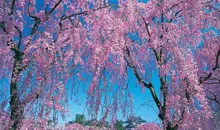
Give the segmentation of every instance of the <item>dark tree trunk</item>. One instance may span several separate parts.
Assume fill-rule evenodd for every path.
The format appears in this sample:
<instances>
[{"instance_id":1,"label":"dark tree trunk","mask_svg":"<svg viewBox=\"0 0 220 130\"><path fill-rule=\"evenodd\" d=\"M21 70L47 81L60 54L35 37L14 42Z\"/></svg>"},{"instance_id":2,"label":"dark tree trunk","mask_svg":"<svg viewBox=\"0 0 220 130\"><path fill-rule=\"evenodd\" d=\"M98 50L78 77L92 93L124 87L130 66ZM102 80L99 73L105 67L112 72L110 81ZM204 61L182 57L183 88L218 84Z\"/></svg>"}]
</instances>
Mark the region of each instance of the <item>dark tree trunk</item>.
<instances>
[{"instance_id":1,"label":"dark tree trunk","mask_svg":"<svg viewBox=\"0 0 220 130\"><path fill-rule=\"evenodd\" d=\"M10 89L10 107L11 113L10 118L12 122L13 120L13 123L10 129L11 130L17 130L20 122L21 122L21 119L23 115L23 107L19 99L19 96L17 92L18 91L17 89L17 85L18 77L21 71L21 64L22 60L23 52L21 52L17 50L14 49L15 54L14 59L15 59L14 62L12 74L11 78Z\"/></svg>"},{"instance_id":2,"label":"dark tree trunk","mask_svg":"<svg viewBox=\"0 0 220 130\"><path fill-rule=\"evenodd\" d=\"M175 126L171 126L171 123L169 121L165 129L166 130L178 130L179 125L178 127L177 123Z\"/></svg>"},{"instance_id":3,"label":"dark tree trunk","mask_svg":"<svg viewBox=\"0 0 220 130\"><path fill-rule=\"evenodd\" d=\"M11 97L10 104L11 113L10 118L12 122L13 120L13 125L12 125L10 130L17 130L23 116L23 108L21 104L20 105L20 101L16 91L16 83L11 83L11 89L12 89L10 93Z\"/></svg>"},{"instance_id":4,"label":"dark tree trunk","mask_svg":"<svg viewBox=\"0 0 220 130\"><path fill-rule=\"evenodd\" d=\"M177 130L178 127L171 127L169 124L166 128L166 130Z\"/></svg>"}]
</instances>

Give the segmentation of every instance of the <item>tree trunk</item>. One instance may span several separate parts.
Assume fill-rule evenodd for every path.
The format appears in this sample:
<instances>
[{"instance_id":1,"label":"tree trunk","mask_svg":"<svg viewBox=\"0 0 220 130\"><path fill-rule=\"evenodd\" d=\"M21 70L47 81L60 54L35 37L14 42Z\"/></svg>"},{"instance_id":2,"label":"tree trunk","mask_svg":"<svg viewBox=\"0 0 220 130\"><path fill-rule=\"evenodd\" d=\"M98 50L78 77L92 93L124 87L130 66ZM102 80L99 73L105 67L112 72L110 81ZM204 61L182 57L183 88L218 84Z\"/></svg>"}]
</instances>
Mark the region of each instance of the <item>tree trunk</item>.
<instances>
[{"instance_id":1,"label":"tree trunk","mask_svg":"<svg viewBox=\"0 0 220 130\"><path fill-rule=\"evenodd\" d=\"M172 127L170 122L169 121L165 129L166 130L177 130L178 129L178 125L176 123L176 125Z\"/></svg>"},{"instance_id":2,"label":"tree trunk","mask_svg":"<svg viewBox=\"0 0 220 130\"><path fill-rule=\"evenodd\" d=\"M11 113L10 118L12 122L13 120L13 123L10 130L17 130L22 118L23 114L23 108L21 104L20 105L20 101L16 91L17 88L16 83L11 83L11 90L10 94L11 96L10 105Z\"/></svg>"},{"instance_id":3,"label":"tree trunk","mask_svg":"<svg viewBox=\"0 0 220 130\"><path fill-rule=\"evenodd\" d=\"M11 130L17 130L18 128L18 126L21 121L21 120L23 113L23 107L19 99L19 97L17 93L17 85L18 77L21 71L21 64L23 53L24 52L16 51L15 52L13 69L12 73L10 87L10 107L11 113L10 118L13 123L10 129Z\"/></svg>"},{"instance_id":4,"label":"tree trunk","mask_svg":"<svg viewBox=\"0 0 220 130\"><path fill-rule=\"evenodd\" d=\"M177 130L177 127L174 127L168 126L167 125L166 130Z\"/></svg>"}]
</instances>

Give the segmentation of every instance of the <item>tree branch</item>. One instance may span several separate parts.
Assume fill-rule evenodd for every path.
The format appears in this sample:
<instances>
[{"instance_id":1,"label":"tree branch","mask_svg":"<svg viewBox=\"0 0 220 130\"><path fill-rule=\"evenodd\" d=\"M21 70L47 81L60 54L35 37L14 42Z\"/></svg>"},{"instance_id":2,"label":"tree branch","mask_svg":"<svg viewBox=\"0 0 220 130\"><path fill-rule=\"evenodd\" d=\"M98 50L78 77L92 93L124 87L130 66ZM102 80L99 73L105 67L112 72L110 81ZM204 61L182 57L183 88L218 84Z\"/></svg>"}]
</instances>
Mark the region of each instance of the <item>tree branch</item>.
<instances>
[{"instance_id":1,"label":"tree branch","mask_svg":"<svg viewBox=\"0 0 220 130\"><path fill-rule=\"evenodd\" d=\"M14 11L14 8L16 0L13 0L10 8L10 12L9 15L12 15Z\"/></svg>"},{"instance_id":2,"label":"tree branch","mask_svg":"<svg viewBox=\"0 0 220 130\"><path fill-rule=\"evenodd\" d=\"M0 29L4 29L3 30L6 34L10 34L6 31L5 25L5 21L0 21Z\"/></svg>"},{"instance_id":3,"label":"tree branch","mask_svg":"<svg viewBox=\"0 0 220 130\"><path fill-rule=\"evenodd\" d=\"M145 20L144 18L143 18L146 30L147 30L147 35L148 33L149 38L148 42L150 42L151 38L151 35L149 29L149 25Z\"/></svg>"},{"instance_id":4,"label":"tree branch","mask_svg":"<svg viewBox=\"0 0 220 130\"><path fill-rule=\"evenodd\" d=\"M218 67L219 69L219 62L220 52L220 48L217 53L215 61L215 65L212 69L212 71L215 71ZM210 72L206 77L202 77L202 75L199 80L199 84L205 83L205 81L209 80L213 74L213 72Z\"/></svg>"},{"instance_id":5,"label":"tree branch","mask_svg":"<svg viewBox=\"0 0 220 130\"><path fill-rule=\"evenodd\" d=\"M150 89L151 95L153 97L154 101L156 104L160 112L159 116L161 114L162 110L162 105L159 100L157 96L154 88L151 82L150 83L146 83L140 76L137 70L137 69L133 63L129 63L127 59L125 58L127 63L130 68L132 68L133 72L134 72L135 76L140 84L144 86L146 88ZM129 49L127 48L125 51L129 59L131 59L131 57ZM159 117L163 119L165 117Z\"/></svg>"},{"instance_id":6,"label":"tree branch","mask_svg":"<svg viewBox=\"0 0 220 130\"><path fill-rule=\"evenodd\" d=\"M63 15L60 19L62 20L60 21L63 21L72 17L73 17L81 15L88 15L89 13L90 12L86 10L86 11L79 12L68 16ZM101 6L97 8L91 10L90 14L100 9L106 8L109 7L113 7L117 5L103 5L105 6Z\"/></svg>"},{"instance_id":7,"label":"tree branch","mask_svg":"<svg viewBox=\"0 0 220 130\"><path fill-rule=\"evenodd\" d=\"M215 101L219 106L220 104L219 100L218 100L216 95L212 92L208 90L206 90L214 96L213 98L206 96L207 98L213 101Z\"/></svg>"},{"instance_id":8,"label":"tree branch","mask_svg":"<svg viewBox=\"0 0 220 130\"><path fill-rule=\"evenodd\" d=\"M209 7L219 12L220 12L220 10L218 8L214 7L209 4L204 4L204 3L202 4L206 7Z\"/></svg>"},{"instance_id":9,"label":"tree branch","mask_svg":"<svg viewBox=\"0 0 220 130\"><path fill-rule=\"evenodd\" d=\"M37 18L37 17L31 14L30 11L30 0L27 1L29 1L28 4L28 15L32 18L34 19Z\"/></svg>"},{"instance_id":10,"label":"tree branch","mask_svg":"<svg viewBox=\"0 0 220 130\"><path fill-rule=\"evenodd\" d=\"M15 28L18 32L19 33L19 37L18 46L17 46L19 50L20 48L22 36L22 33L20 29L16 26L15 27Z\"/></svg>"},{"instance_id":11,"label":"tree branch","mask_svg":"<svg viewBox=\"0 0 220 130\"><path fill-rule=\"evenodd\" d=\"M59 5L62 1L63 0L59 0L54 6L47 14L50 15Z\"/></svg>"},{"instance_id":12,"label":"tree branch","mask_svg":"<svg viewBox=\"0 0 220 130\"><path fill-rule=\"evenodd\" d=\"M175 7L184 2L182 1L173 5L167 10L165 14L171 10Z\"/></svg>"}]
</instances>

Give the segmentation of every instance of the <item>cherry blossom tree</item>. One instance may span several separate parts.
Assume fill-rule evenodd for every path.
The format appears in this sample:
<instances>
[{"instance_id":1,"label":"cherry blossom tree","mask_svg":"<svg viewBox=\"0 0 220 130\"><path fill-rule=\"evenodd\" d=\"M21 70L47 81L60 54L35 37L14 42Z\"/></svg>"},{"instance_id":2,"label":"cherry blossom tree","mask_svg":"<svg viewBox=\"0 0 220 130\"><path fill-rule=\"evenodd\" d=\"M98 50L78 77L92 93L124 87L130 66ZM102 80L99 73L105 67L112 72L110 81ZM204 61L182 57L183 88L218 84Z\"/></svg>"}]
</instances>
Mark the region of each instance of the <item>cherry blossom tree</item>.
<instances>
[{"instance_id":1,"label":"cherry blossom tree","mask_svg":"<svg viewBox=\"0 0 220 130\"><path fill-rule=\"evenodd\" d=\"M197 129L202 128L204 123L211 128L216 129L220 126L215 124L219 117L219 63L220 51L218 30L219 28L219 2L216 0L193 0L189 1L177 0L151 0L145 3L142 3L136 0L119 0L117 5L110 5L106 1L98 0L94 1L80 0L74 2L70 0L44 0L44 4L40 4L38 0L0 0L0 35L1 43L0 56L2 60L0 64L1 78L1 100L0 123L5 120L7 125L7 129L14 129L36 126L44 129L45 123L52 115L54 120L57 119L58 113L63 116L67 110L68 95L73 88L67 88L66 85L72 77L79 79L79 81L84 82L86 77L90 84L86 94L88 94L86 103L89 113L92 118L97 118L101 111L101 119L105 120L110 117L113 125L116 121L117 113L120 109L125 116L132 111L132 92L129 91L129 75L128 71L132 71L141 87L149 90L159 112L158 117L162 122L163 128L168 130L185 129ZM154 84L152 82L152 71L158 72L158 77L160 80L160 92L156 92ZM5 116L9 112L5 110L8 103L10 107L9 116ZM132 39L131 36L136 36L136 39Z\"/></svg>"},{"instance_id":2,"label":"cherry blossom tree","mask_svg":"<svg viewBox=\"0 0 220 130\"><path fill-rule=\"evenodd\" d=\"M219 41L218 43L219 34L210 29L204 32L199 31L202 29L206 29L211 27L218 28L219 18L218 19L219 10L215 8L215 3L218 1L212 1L208 2L204 1L193 1L189 2L179 1L172 2L164 1L150 1L145 5L136 6L140 3L131 3L138 16L139 12L139 19L144 23L137 25L137 31L139 31L142 38L146 38L147 42L146 44L139 45L135 48L131 43L126 50L128 66L133 69L134 74L141 85L149 89L156 104L159 110L159 114L158 117L163 121L164 129L192 128L202 128L201 123L199 122L204 122L204 116L208 120L211 115L211 111L206 99L206 94L211 88L206 88L206 84L212 84L211 86L215 88L215 92L218 92L219 86L218 78L219 70ZM149 60L148 64L155 61L156 68L159 72L161 94L159 99L151 82L149 77L143 78L149 71L143 73L145 68L141 67ZM205 69L209 73L204 77L200 74L204 67L198 66L201 64L207 64L211 65ZM206 46L215 48L212 52L200 54L200 51L206 50ZM219 105L216 95L211 92L213 97L214 98L207 97L213 100ZM203 59L204 55L210 59L207 61ZM205 83L207 80L212 80L213 82ZM147 56L144 58L140 59L141 55ZM148 65L149 69L155 68ZM145 32L141 32L141 29L145 29ZM209 13L202 10L211 11ZM145 49L147 54L143 54ZM143 14L146 10L147 14ZM210 21L206 20L208 19L213 19ZM215 129L219 127L218 125Z\"/></svg>"},{"instance_id":3,"label":"cherry blossom tree","mask_svg":"<svg viewBox=\"0 0 220 130\"><path fill-rule=\"evenodd\" d=\"M112 79L110 82L115 81L123 81L129 76L126 69L131 68L137 80L143 88L149 89L152 97L159 111L158 117L161 119L164 129L174 130L179 129L197 129L202 128L203 122L209 122L210 119L214 119L213 115L217 114L213 110L209 99L215 101L214 109L218 110L219 101L217 95L219 88L219 39L219 34L214 30L219 28L219 16L218 1L161 1L153 0L146 3L141 3L137 1L119 1L119 5L117 9L111 13L105 12L94 14L97 19L92 26L94 37L97 38L91 40L97 44L99 49L98 54L101 55L97 58L99 67L96 71L96 76L101 74L100 69L104 68L109 71ZM151 81L151 75L152 71L158 71L158 76L160 80L160 91L159 96L154 87ZM142 40L136 42L131 39L130 35L135 35ZM94 77L93 80L96 84L101 79ZM95 90L94 83L90 88L91 91ZM112 63L118 67L113 69ZM214 127L216 130L219 126L215 125ZM121 86L126 86L124 81ZM126 87L122 88L126 91Z\"/></svg>"},{"instance_id":4,"label":"cherry blossom tree","mask_svg":"<svg viewBox=\"0 0 220 130\"><path fill-rule=\"evenodd\" d=\"M7 102L9 102L10 108L10 119L7 126L14 130L22 127L22 123L25 124L34 123L34 121L39 119L42 123L46 122L40 120L47 120L51 114L55 119L59 111L62 114L67 111L65 106L68 101L68 97L66 96L68 92L65 87L69 77L76 76L77 78L79 74L75 74L77 68L80 68L83 63L82 57L85 52L84 48L87 41L86 29L80 19L81 18L98 10L103 8L107 8L110 6L102 1L76 1L74 2L66 0L45 0L43 4L39 1L31 0L8 0L10 1L0 0L0 22L1 40L0 47L1 45L0 55L3 60L0 64L2 84L1 88L2 92L9 93L9 99L7 94L0 95L5 98L1 99L2 111L7 106ZM1 118L6 121L8 118L1 114Z\"/></svg>"}]
</instances>

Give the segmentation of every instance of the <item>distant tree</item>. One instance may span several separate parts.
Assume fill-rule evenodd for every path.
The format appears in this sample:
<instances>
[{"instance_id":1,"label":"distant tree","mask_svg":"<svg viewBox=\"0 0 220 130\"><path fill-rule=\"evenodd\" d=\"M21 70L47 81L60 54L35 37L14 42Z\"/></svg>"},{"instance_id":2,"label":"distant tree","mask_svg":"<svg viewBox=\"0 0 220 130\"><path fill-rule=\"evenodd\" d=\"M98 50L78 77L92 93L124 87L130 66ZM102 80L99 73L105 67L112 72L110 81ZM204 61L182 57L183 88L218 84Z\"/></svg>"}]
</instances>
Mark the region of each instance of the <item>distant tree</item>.
<instances>
[{"instance_id":1,"label":"distant tree","mask_svg":"<svg viewBox=\"0 0 220 130\"><path fill-rule=\"evenodd\" d=\"M67 121L69 122L65 125L69 125L74 123L74 121Z\"/></svg>"},{"instance_id":2,"label":"distant tree","mask_svg":"<svg viewBox=\"0 0 220 130\"><path fill-rule=\"evenodd\" d=\"M50 118L48 121L48 125L50 126L53 122Z\"/></svg>"},{"instance_id":3,"label":"distant tree","mask_svg":"<svg viewBox=\"0 0 220 130\"><path fill-rule=\"evenodd\" d=\"M84 115L82 114L77 114L75 117L75 121L74 122L79 124L84 125L86 120Z\"/></svg>"},{"instance_id":4,"label":"distant tree","mask_svg":"<svg viewBox=\"0 0 220 130\"><path fill-rule=\"evenodd\" d=\"M115 124L114 123L114 128L117 130L125 130L124 125L123 127L124 122L122 121L117 120Z\"/></svg>"}]
</instances>

